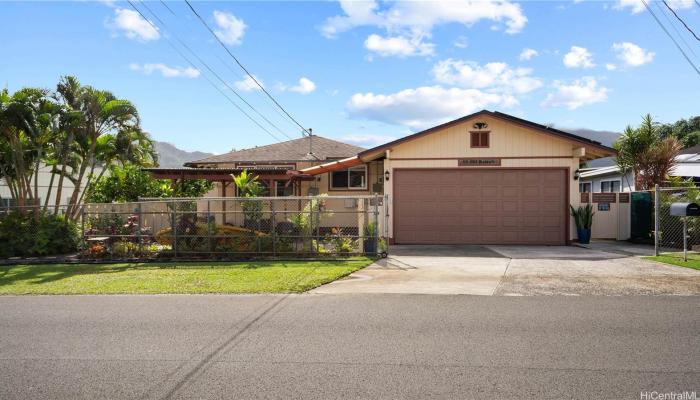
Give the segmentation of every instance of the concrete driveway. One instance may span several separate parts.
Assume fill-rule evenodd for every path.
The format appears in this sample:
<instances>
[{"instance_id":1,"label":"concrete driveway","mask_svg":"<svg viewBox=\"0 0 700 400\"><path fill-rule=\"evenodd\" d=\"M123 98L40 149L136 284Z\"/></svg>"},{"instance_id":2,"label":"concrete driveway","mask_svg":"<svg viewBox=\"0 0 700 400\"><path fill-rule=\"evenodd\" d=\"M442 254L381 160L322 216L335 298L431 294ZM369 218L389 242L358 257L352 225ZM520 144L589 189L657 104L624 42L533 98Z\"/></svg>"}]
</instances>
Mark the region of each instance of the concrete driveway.
<instances>
[{"instance_id":1,"label":"concrete driveway","mask_svg":"<svg viewBox=\"0 0 700 400\"><path fill-rule=\"evenodd\" d=\"M404 293L427 294L520 295L604 295L659 294L688 295L700 294L700 271L647 261L637 256L649 253L650 248L612 242L595 245L590 248L571 246L392 246L390 257L374 264L343 279L315 289L310 293Z\"/></svg>"}]
</instances>

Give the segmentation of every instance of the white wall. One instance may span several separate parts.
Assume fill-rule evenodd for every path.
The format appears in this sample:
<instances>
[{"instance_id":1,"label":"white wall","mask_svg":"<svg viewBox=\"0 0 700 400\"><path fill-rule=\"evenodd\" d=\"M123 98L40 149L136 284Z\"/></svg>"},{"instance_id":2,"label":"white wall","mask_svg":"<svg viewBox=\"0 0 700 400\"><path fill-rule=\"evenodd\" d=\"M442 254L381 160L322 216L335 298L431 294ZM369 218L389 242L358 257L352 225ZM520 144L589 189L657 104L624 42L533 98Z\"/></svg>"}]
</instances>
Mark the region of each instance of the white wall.
<instances>
[{"instance_id":1,"label":"white wall","mask_svg":"<svg viewBox=\"0 0 700 400\"><path fill-rule=\"evenodd\" d=\"M38 186L41 203L42 205L46 198L51 178L51 167L41 166L38 175ZM69 180L64 178L63 185L61 204L68 204L70 197L73 193L74 187L73 183ZM4 179L0 179L0 196L3 200L11 198L9 187ZM58 186L59 176L57 175L54 180L52 191L49 204L54 204ZM96 175L100 173L102 169L96 168L95 173ZM34 186L34 179L32 179L32 190ZM83 181L87 182L87 177Z\"/></svg>"}]
</instances>

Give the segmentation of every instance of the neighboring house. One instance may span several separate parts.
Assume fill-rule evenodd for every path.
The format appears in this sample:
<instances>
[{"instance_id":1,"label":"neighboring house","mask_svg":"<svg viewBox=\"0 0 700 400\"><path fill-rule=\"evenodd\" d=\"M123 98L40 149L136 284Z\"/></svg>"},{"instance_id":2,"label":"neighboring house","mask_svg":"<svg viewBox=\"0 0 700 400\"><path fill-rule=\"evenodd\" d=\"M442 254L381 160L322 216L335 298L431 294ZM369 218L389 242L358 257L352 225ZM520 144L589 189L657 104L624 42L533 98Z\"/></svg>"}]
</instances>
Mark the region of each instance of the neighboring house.
<instances>
[{"instance_id":1,"label":"neighboring house","mask_svg":"<svg viewBox=\"0 0 700 400\"><path fill-rule=\"evenodd\" d=\"M596 193L605 192L631 192L635 190L634 173L630 172L623 176L617 166L585 169L580 169L579 186L579 192L592 192Z\"/></svg>"},{"instance_id":2,"label":"neighboring house","mask_svg":"<svg viewBox=\"0 0 700 400\"><path fill-rule=\"evenodd\" d=\"M51 168L44 165L39 168L38 179L39 203L43 205L47 196L50 182L51 182ZM11 197L10 191L4 179L0 179L0 207L13 206L15 205ZM69 201L74 190L74 185L69 179L64 178L63 182L62 197L60 204L69 204ZM59 178L58 174L54 179L52 192L49 201L49 205L54 205L57 192ZM95 174L98 175L102 169L96 167ZM85 177L83 182L87 182L87 177ZM34 179L31 182L33 190Z\"/></svg>"},{"instance_id":3,"label":"neighboring house","mask_svg":"<svg viewBox=\"0 0 700 400\"><path fill-rule=\"evenodd\" d=\"M635 190L635 184L634 173L630 172L623 177L618 166L605 166L607 167L580 169L580 175L579 192L630 192ZM696 184L700 184L700 144L681 151L679 155L675 158L675 164L669 175L693 180Z\"/></svg>"},{"instance_id":4,"label":"neighboring house","mask_svg":"<svg viewBox=\"0 0 700 400\"><path fill-rule=\"evenodd\" d=\"M569 216L569 204L580 205L578 166L585 161L615 155L614 150L595 141L498 112L484 110L367 150L316 136L234 152L188 163L181 169L149 169L156 177L176 179L206 178L218 182L219 195L234 196L234 191L225 189L232 184L230 174L246 169L255 173L273 190L270 195L277 196L293 193L300 195L323 193L330 195L381 193L388 196L388 234L390 242L401 244L540 244L561 245L570 242L575 230Z\"/></svg>"},{"instance_id":5,"label":"neighboring house","mask_svg":"<svg viewBox=\"0 0 700 400\"><path fill-rule=\"evenodd\" d=\"M234 151L185 163L183 168L147 168L156 178L183 179L206 179L215 182L215 189L207 195L224 197L237 195L231 175L236 175L245 170L258 176L260 181L268 190L268 194L273 197L311 195L323 193L347 195L365 195L384 192L381 186L382 180L378 178L382 173L381 163L377 162L356 166L348 170L316 176L301 177L290 173L334 160L352 157L365 149L319 136L306 137L269 145Z\"/></svg>"}]
</instances>

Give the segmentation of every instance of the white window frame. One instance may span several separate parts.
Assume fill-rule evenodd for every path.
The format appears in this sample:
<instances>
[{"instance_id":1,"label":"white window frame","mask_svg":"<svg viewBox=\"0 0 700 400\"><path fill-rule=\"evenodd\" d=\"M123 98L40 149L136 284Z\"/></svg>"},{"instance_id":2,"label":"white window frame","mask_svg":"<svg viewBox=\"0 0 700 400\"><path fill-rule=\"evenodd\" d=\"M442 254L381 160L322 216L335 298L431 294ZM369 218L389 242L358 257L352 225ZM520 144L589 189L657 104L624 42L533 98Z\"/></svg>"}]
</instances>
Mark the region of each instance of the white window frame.
<instances>
[{"instance_id":1,"label":"white window frame","mask_svg":"<svg viewBox=\"0 0 700 400\"><path fill-rule=\"evenodd\" d=\"M600 192L603 193L621 193L622 191L622 181L619 179L613 179L611 180L601 180L600 183ZM603 191L603 185L604 181L606 183L610 182L610 186L611 191L607 192ZM619 191L617 192L612 191L614 182L618 182L619 184Z\"/></svg>"},{"instance_id":2,"label":"white window frame","mask_svg":"<svg viewBox=\"0 0 700 400\"><path fill-rule=\"evenodd\" d=\"M357 166L348 168L344 170L339 171L335 171L329 172L329 190L338 191L358 191L367 190L368 186L368 172L367 165ZM348 175L347 181L349 186L350 181L350 177L349 175L351 170L358 170L362 168L364 172L364 185L361 187L351 187L347 186L343 187L337 187L333 185L333 174L338 172L345 171Z\"/></svg>"},{"instance_id":3,"label":"white window frame","mask_svg":"<svg viewBox=\"0 0 700 400\"><path fill-rule=\"evenodd\" d=\"M579 184L579 192L582 193L591 193L593 190L593 185L592 181L581 181ZM585 192L581 191L581 187L582 185L585 186L585 184L589 184L590 186L590 190L589 192Z\"/></svg>"}]
</instances>

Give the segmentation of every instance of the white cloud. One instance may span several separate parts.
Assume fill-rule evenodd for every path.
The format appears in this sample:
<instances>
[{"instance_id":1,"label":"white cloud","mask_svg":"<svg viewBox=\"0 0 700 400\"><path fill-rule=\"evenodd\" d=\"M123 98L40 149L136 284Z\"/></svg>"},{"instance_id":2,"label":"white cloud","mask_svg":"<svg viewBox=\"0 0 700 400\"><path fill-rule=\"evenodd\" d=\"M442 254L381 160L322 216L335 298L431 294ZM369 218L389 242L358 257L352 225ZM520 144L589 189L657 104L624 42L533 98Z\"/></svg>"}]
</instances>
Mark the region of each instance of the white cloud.
<instances>
[{"instance_id":1,"label":"white cloud","mask_svg":"<svg viewBox=\"0 0 700 400\"><path fill-rule=\"evenodd\" d=\"M640 0L618 0L614 7L616 9L622 9L631 8L631 12L634 14L640 13L645 10L644 3Z\"/></svg>"},{"instance_id":2,"label":"white cloud","mask_svg":"<svg viewBox=\"0 0 700 400\"><path fill-rule=\"evenodd\" d=\"M613 8L616 9L621 10L629 8L633 14L637 14L647 10L642 0L618 0ZM675 10L688 9L692 8L694 5L694 0L667 0L669 6Z\"/></svg>"},{"instance_id":3,"label":"white cloud","mask_svg":"<svg viewBox=\"0 0 700 400\"><path fill-rule=\"evenodd\" d=\"M487 89L493 92L515 93L520 94L532 91L542 86L542 80L531 76L532 70L527 68L511 68L506 63L498 62L491 62L482 66L474 62L448 59L439 62L433 67L432 74L437 82L450 85L456 85L464 88Z\"/></svg>"},{"instance_id":4,"label":"white cloud","mask_svg":"<svg viewBox=\"0 0 700 400\"><path fill-rule=\"evenodd\" d=\"M608 89L599 85L595 78L591 77L583 77L583 78L575 80L569 84L559 81L555 81L553 85L556 91L549 94L541 105L545 107L564 107L573 110L582 106L606 101L607 97Z\"/></svg>"},{"instance_id":5,"label":"white cloud","mask_svg":"<svg viewBox=\"0 0 700 400\"><path fill-rule=\"evenodd\" d=\"M383 57L392 56L404 57L411 56L428 56L434 54L434 44L430 43L426 43L422 42L423 36L415 36L410 38L401 36L384 38L376 34L371 34L366 40L364 44L366 49L376 53Z\"/></svg>"},{"instance_id":6,"label":"white cloud","mask_svg":"<svg viewBox=\"0 0 700 400\"><path fill-rule=\"evenodd\" d=\"M215 30L215 33L220 40L226 44L231 45L237 45L241 43L241 40L247 27L243 20L238 18L232 14L227 12L215 10L213 14L216 25L220 28Z\"/></svg>"},{"instance_id":7,"label":"white cloud","mask_svg":"<svg viewBox=\"0 0 700 400\"><path fill-rule=\"evenodd\" d=\"M489 93L476 89L444 88L439 86L430 86L413 89L407 89L391 94L358 93L353 95L346 106L351 116L406 126L414 130L426 128L471 113L489 106L512 107L519 103L513 96L501 94Z\"/></svg>"},{"instance_id":8,"label":"white cloud","mask_svg":"<svg viewBox=\"0 0 700 400\"><path fill-rule=\"evenodd\" d=\"M148 21L141 17L139 13L132 10L120 8L114 8L114 18L110 21L109 25L123 32L126 37L142 41L148 41L160 39L160 34L158 30L151 25Z\"/></svg>"},{"instance_id":9,"label":"white cloud","mask_svg":"<svg viewBox=\"0 0 700 400\"><path fill-rule=\"evenodd\" d=\"M298 82L298 85L288 88L287 90L298 93L303 94L308 94L316 90L316 83L305 77L301 77Z\"/></svg>"},{"instance_id":10,"label":"white cloud","mask_svg":"<svg viewBox=\"0 0 700 400\"><path fill-rule=\"evenodd\" d=\"M467 48L469 43L467 38L464 36L460 36L454 41L453 45L458 48L462 49Z\"/></svg>"},{"instance_id":11,"label":"white cloud","mask_svg":"<svg viewBox=\"0 0 700 400\"><path fill-rule=\"evenodd\" d=\"M522 61L526 61L531 59L539 54L538 51L530 48L524 48L521 52L519 56L519 60Z\"/></svg>"},{"instance_id":12,"label":"white cloud","mask_svg":"<svg viewBox=\"0 0 700 400\"><path fill-rule=\"evenodd\" d=\"M234 86L239 90L247 92L253 91L257 91L261 90L261 89L250 76L246 76L244 79L234 82ZM262 80L256 76L253 75L257 81L264 87L265 86Z\"/></svg>"},{"instance_id":13,"label":"white cloud","mask_svg":"<svg viewBox=\"0 0 700 400\"><path fill-rule=\"evenodd\" d=\"M397 139L396 137L379 135L367 134L347 134L342 137L341 140L346 143L348 143L367 148L371 148Z\"/></svg>"},{"instance_id":14,"label":"white cloud","mask_svg":"<svg viewBox=\"0 0 700 400\"><path fill-rule=\"evenodd\" d=\"M585 48L577 46L572 46L569 53L565 54L563 61L564 65L568 68L591 68L595 66L593 62L592 54Z\"/></svg>"},{"instance_id":15,"label":"white cloud","mask_svg":"<svg viewBox=\"0 0 700 400\"><path fill-rule=\"evenodd\" d=\"M653 61L655 54L640 47L633 43L627 42L623 42L621 43L614 43L612 47L617 52L617 58L623 61L626 65L636 67Z\"/></svg>"},{"instance_id":16,"label":"white cloud","mask_svg":"<svg viewBox=\"0 0 700 400\"><path fill-rule=\"evenodd\" d=\"M617 65L612 63L606 63L605 66L606 70L611 71L613 71L617 69Z\"/></svg>"},{"instance_id":17,"label":"white cloud","mask_svg":"<svg viewBox=\"0 0 700 400\"><path fill-rule=\"evenodd\" d=\"M374 26L385 30L387 38L418 38L430 37L432 30L435 26L453 23L457 23L470 26L482 20L486 20L505 25L506 33L516 33L521 31L527 23L527 18L524 14L520 5L506 0L487 0L483 1L459 0L439 2L435 1L400 1L386 2L381 4L376 0L362 1L340 0L340 5L344 14L328 18L320 29L322 34L327 37L334 37L341 33L360 26ZM399 56L404 53L396 52Z\"/></svg>"},{"instance_id":18,"label":"white cloud","mask_svg":"<svg viewBox=\"0 0 700 400\"><path fill-rule=\"evenodd\" d=\"M133 63L128 66L132 70L141 72L148 75L152 74L155 71L159 72L163 77L170 78L176 77L193 78L199 77L200 71L191 67L181 67L177 66L171 67L161 63L147 63L142 65L135 63Z\"/></svg>"},{"instance_id":19,"label":"white cloud","mask_svg":"<svg viewBox=\"0 0 700 400\"><path fill-rule=\"evenodd\" d=\"M669 0L668 2L670 7L674 9L675 10L685 9L689 9L693 7L696 1L692 0Z\"/></svg>"}]
</instances>

